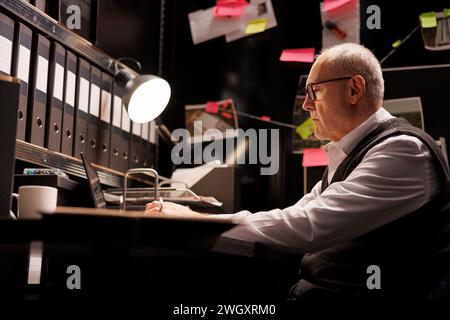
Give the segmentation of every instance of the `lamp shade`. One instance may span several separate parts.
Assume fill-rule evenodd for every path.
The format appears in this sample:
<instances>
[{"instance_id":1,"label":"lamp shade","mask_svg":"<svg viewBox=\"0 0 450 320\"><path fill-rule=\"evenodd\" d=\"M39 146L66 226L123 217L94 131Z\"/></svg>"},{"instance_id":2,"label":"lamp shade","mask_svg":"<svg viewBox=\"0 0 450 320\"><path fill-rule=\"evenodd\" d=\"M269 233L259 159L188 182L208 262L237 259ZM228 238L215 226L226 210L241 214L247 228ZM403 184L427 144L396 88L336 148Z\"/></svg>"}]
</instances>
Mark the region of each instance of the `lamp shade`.
<instances>
[{"instance_id":1,"label":"lamp shade","mask_svg":"<svg viewBox=\"0 0 450 320\"><path fill-rule=\"evenodd\" d=\"M161 114L168 104L171 93L171 88L167 81L159 77L151 75L140 75L134 78L131 74L124 72L120 72L121 81L124 85L126 93L123 97L123 101L127 110L129 116L132 121L138 123L146 123L153 120Z\"/></svg>"}]
</instances>

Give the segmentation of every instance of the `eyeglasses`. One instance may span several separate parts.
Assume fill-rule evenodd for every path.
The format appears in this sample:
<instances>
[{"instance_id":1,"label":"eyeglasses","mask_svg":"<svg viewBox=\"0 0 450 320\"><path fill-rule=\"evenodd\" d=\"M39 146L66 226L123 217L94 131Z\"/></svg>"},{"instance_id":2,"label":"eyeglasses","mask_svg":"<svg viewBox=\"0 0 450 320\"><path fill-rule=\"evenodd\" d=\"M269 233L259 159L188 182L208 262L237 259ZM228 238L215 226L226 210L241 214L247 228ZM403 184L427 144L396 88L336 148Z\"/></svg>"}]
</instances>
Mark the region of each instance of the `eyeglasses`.
<instances>
[{"instance_id":1,"label":"eyeglasses","mask_svg":"<svg viewBox=\"0 0 450 320\"><path fill-rule=\"evenodd\" d=\"M331 79L313 83L310 83L306 86L305 91L308 97L311 101L313 101L317 100L315 93L315 92L312 86L315 85L321 84L334 81L345 80L347 80L353 78L349 76L347 77L343 77Z\"/></svg>"}]
</instances>

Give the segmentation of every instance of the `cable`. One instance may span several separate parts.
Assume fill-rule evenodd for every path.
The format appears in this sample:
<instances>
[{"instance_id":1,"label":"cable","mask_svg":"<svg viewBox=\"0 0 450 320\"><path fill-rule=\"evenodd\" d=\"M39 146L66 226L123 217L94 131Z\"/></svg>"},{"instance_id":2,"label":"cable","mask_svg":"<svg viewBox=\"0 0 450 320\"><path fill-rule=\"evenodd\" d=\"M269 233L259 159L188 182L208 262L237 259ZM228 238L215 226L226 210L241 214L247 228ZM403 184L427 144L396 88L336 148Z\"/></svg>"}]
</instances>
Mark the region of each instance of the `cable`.
<instances>
[{"instance_id":1,"label":"cable","mask_svg":"<svg viewBox=\"0 0 450 320\"><path fill-rule=\"evenodd\" d=\"M406 41L420 28L420 24L419 24L403 39L401 41L399 46L392 49L384 58L380 60L380 66L385 61Z\"/></svg>"},{"instance_id":2,"label":"cable","mask_svg":"<svg viewBox=\"0 0 450 320\"><path fill-rule=\"evenodd\" d=\"M164 44L164 34L165 28L164 30L165 22L165 0L161 0L160 5L160 29L159 38L158 67L158 76L162 77L163 69L163 64Z\"/></svg>"},{"instance_id":3,"label":"cable","mask_svg":"<svg viewBox=\"0 0 450 320\"><path fill-rule=\"evenodd\" d=\"M281 127L284 127L292 129L296 129L298 127L297 126L290 124L278 121L271 120L267 120L262 117L257 116L236 110L236 111L221 107L219 107L219 110L225 112L232 113L249 118L261 121L266 123L270 123Z\"/></svg>"},{"instance_id":4,"label":"cable","mask_svg":"<svg viewBox=\"0 0 450 320\"><path fill-rule=\"evenodd\" d=\"M140 74L143 71L141 63L138 60L131 57L120 57L122 58L118 58L115 62L115 72L117 73L119 71L119 67L118 64L123 61L130 61L134 63L139 69Z\"/></svg>"}]
</instances>

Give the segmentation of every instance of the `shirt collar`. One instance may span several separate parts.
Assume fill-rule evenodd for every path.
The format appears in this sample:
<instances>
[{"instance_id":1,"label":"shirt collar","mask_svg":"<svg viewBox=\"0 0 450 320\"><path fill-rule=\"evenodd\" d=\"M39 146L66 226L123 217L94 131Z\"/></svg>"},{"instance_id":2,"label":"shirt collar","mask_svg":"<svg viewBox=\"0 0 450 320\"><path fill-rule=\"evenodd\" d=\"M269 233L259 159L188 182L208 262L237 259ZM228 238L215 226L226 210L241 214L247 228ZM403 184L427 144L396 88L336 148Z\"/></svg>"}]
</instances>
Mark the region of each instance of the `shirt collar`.
<instances>
[{"instance_id":1,"label":"shirt collar","mask_svg":"<svg viewBox=\"0 0 450 320\"><path fill-rule=\"evenodd\" d=\"M394 118L388 111L381 107L377 112L372 115L361 124L346 135L338 141L329 143L323 147L325 151L329 154L331 158L333 153L338 153L348 155L352 150L362 139L365 136L379 125L389 119Z\"/></svg>"}]
</instances>

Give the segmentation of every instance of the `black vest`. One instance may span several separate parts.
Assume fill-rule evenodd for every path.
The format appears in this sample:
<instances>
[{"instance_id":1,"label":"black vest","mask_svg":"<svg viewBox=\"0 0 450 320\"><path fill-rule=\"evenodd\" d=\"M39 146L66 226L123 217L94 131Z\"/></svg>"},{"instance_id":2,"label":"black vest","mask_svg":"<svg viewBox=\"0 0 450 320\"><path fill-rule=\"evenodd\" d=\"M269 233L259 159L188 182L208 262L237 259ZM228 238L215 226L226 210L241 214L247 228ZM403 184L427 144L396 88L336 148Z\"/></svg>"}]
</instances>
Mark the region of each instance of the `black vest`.
<instances>
[{"instance_id":1,"label":"black vest","mask_svg":"<svg viewBox=\"0 0 450 320\"><path fill-rule=\"evenodd\" d=\"M292 296L306 300L341 300L373 298L391 298L395 299L410 298L425 299L442 271L441 267L446 265L448 247L450 243L450 211L444 210L450 198L450 176L448 168L439 147L432 138L423 131L414 127L401 117L384 122L362 139L338 167L330 183L344 181L358 165L369 150L377 144L390 137L405 134L419 138L428 148L433 158L435 170L437 170L441 188L439 194L431 201L415 211L386 225L357 238L320 251L305 255L302 260L298 282L291 290ZM372 265L380 267L381 281L381 289L368 289L367 280L374 271L366 269ZM324 174L322 182L322 193L328 186L328 168Z\"/></svg>"}]
</instances>

